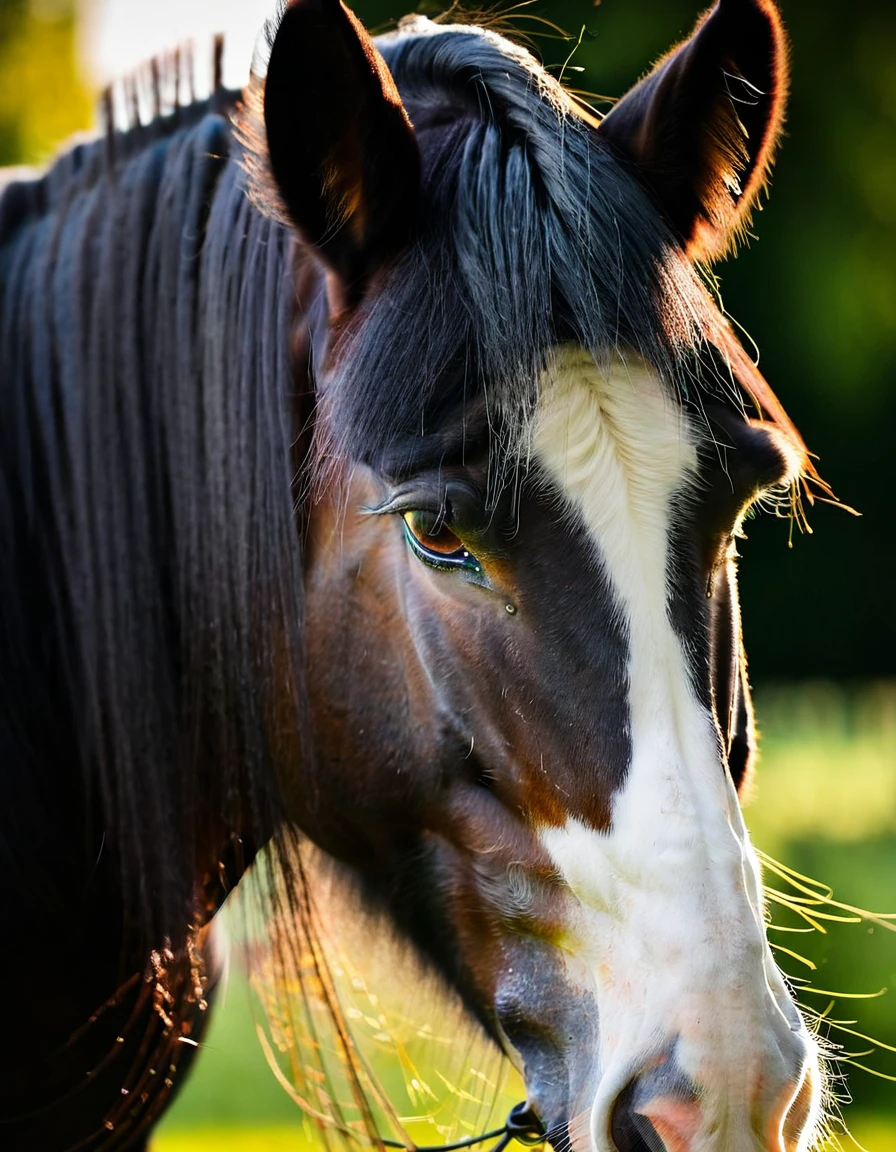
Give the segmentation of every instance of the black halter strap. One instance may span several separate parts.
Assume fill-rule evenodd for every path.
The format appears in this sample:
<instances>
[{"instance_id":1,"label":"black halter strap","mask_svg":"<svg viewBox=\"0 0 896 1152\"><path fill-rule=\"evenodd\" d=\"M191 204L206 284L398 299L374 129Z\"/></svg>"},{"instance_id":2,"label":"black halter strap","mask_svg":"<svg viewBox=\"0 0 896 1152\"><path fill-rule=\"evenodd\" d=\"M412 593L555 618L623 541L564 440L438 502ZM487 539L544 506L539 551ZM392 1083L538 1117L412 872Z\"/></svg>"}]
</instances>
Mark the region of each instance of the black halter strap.
<instances>
[{"instance_id":1,"label":"black halter strap","mask_svg":"<svg viewBox=\"0 0 896 1152\"><path fill-rule=\"evenodd\" d=\"M424 1146L410 1145L395 1140L381 1139L380 1143L387 1148L398 1149L404 1152L451 1152L472 1147L490 1140L497 1141L487 1152L503 1152L513 1139L524 1146L535 1146L543 1143L545 1139L544 1129L535 1113L524 1102L515 1106L509 1114L504 1126L476 1136L441 1145L428 1145Z\"/></svg>"}]
</instances>

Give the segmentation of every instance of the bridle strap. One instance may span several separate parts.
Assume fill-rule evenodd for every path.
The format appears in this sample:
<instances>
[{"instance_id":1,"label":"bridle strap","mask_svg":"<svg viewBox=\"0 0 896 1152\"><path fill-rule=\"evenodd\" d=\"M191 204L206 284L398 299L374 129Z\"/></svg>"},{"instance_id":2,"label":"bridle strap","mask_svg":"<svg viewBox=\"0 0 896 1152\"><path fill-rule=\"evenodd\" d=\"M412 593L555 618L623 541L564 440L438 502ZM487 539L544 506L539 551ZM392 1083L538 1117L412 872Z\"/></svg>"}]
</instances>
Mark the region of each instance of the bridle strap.
<instances>
[{"instance_id":1,"label":"bridle strap","mask_svg":"<svg viewBox=\"0 0 896 1152\"><path fill-rule=\"evenodd\" d=\"M513 1107L504 1126L476 1136L445 1144L420 1146L387 1139L380 1139L380 1144L387 1148L397 1149L403 1152L451 1152L472 1147L490 1140L497 1140L488 1152L503 1152L513 1140L525 1146L535 1146L545 1142L545 1134L542 1126L535 1113L523 1102Z\"/></svg>"},{"instance_id":2,"label":"bridle strap","mask_svg":"<svg viewBox=\"0 0 896 1152\"><path fill-rule=\"evenodd\" d=\"M403 1143L399 1141L381 1138L380 1142L385 1148L399 1149L405 1152L454 1152L454 1150L469 1148L492 1139L497 1139L497 1143L488 1152L502 1152L513 1137L507 1132L506 1127L502 1127L477 1136L466 1138L455 1142L439 1145L427 1145L421 1146Z\"/></svg>"}]
</instances>

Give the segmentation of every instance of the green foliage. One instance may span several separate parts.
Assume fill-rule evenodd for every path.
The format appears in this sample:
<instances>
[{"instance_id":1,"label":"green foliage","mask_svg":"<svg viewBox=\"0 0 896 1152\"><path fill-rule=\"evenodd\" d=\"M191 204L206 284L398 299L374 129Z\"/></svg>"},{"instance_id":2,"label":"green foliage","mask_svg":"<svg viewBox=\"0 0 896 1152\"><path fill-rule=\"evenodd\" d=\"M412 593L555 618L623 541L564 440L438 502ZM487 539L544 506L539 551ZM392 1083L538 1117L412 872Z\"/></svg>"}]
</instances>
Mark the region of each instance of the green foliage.
<instances>
[{"instance_id":1,"label":"green foliage","mask_svg":"<svg viewBox=\"0 0 896 1152\"><path fill-rule=\"evenodd\" d=\"M896 684L846 688L820 683L768 689L758 695L757 712L763 731L763 752L753 802L747 805L746 817L757 845L799 873L832 886L839 901L883 914L896 912ZM806 964L784 954L777 959L802 988L799 999L812 1010L823 1014L834 1001L826 1017L887 1045L896 1046L896 933L881 923L818 921L823 930L799 934L771 930L770 939L805 958ZM896 1077L896 1055L824 1022L820 1033L842 1049L834 1052L834 1066L849 1074L849 1089L863 1108L892 1108L894 1085L880 1076ZM806 929L810 922L769 903L773 924ZM772 873L766 875L769 886L787 889ZM844 915L840 908L817 907L824 914ZM841 999L812 989L848 994ZM870 1068L877 1076L852 1065Z\"/></svg>"},{"instance_id":2,"label":"green foliage","mask_svg":"<svg viewBox=\"0 0 896 1152\"><path fill-rule=\"evenodd\" d=\"M72 3L30 5L24 0L0 0L0 164L36 163L47 159L62 141L76 131L88 128L92 121L93 100L79 74L75 52L75 18Z\"/></svg>"},{"instance_id":3,"label":"green foliage","mask_svg":"<svg viewBox=\"0 0 896 1152\"><path fill-rule=\"evenodd\" d=\"M295 1106L273 1077L255 1033L253 1007L246 979L236 974L232 980L224 980L215 1001L215 1011L199 1058L186 1090L179 1096L170 1122L166 1120L165 1128L181 1129L213 1126L219 1129L284 1126L301 1133L303 1121Z\"/></svg>"}]
</instances>

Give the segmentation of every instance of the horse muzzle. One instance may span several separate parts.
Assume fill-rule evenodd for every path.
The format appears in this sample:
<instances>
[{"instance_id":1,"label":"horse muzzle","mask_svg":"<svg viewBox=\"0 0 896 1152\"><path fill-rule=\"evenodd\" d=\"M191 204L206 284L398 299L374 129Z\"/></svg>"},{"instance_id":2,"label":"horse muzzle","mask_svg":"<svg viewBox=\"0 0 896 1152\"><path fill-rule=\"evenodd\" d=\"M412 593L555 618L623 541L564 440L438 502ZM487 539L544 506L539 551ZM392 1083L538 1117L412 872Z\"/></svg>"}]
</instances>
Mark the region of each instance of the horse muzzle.
<instances>
[{"instance_id":1,"label":"horse muzzle","mask_svg":"<svg viewBox=\"0 0 896 1152\"><path fill-rule=\"evenodd\" d=\"M674 1050L651 1061L649 1066L629 1080L618 1094L598 1088L596 1102L567 1122L556 1120L555 1080L550 1088L531 1083L528 1105L519 1111L523 1143L530 1143L525 1134L537 1132L539 1118L548 1140L557 1148L578 1152L803 1152L811 1146L817 1110L818 1076L813 1044L797 1038L792 1050L796 1070L789 1076L755 1076L751 1092L735 1091L729 1096L716 1085L699 1086L682 1070Z\"/></svg>"},{"instance_id":2,"label":"horse muzzle","mask_svg":"<svg viewBox=\"0 0 896 1152\"><path fill-rule=\"evenodd\" d=\"M766 1084L760 1079L743 1117L736 1122L738 1131L732 1129L732 1116L721 1123L702 1092L680 1069L673 1053L633 1080L616 1099L609 1116L610 1147L616 1152L695 1152L706 1149L761 1149L765 1152L795 1152L806 1147L811 1134L813 1106L816 1094L816 1079L811 1054L807 1051L802 1074L782 1082Z\"/></svg>"},{"instance_id":3,"label":"horse muzzle","mask_svg":"<svg viewBox=\"0 0 896 1152\"><path fill-rule=\"evenodd\" d=\"M710 1017L726 1013L724 1001L705 1002L704 1013L692 1010L682 1016L690 1025L670 1034L663 1012L648 1009L619 1022L606 998L568 979L570 964L544 945L531 941L513 956L497 1004L503 1037L521 1061L528 1091L527 1108L520 1112L530 1133L540 1129L559 1152L808 1152L819 1116L820 1078L816 1045L783 984L775 991L768 987L751 1014L742 1006L721 1024Z\"/></svg>"}]
</instances>

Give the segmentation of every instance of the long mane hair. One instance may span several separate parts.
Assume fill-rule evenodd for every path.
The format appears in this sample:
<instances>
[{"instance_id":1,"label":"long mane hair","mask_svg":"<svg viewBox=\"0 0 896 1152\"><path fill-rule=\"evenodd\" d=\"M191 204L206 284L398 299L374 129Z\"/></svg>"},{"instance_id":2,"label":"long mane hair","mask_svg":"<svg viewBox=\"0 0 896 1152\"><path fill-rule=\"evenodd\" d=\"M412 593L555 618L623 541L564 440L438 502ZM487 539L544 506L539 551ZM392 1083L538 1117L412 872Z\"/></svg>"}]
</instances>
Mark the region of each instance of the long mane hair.
<instances>
[{"instance_id":1,"label":"long mane hair","mask_svg":"<svg viewBox=\"0 0 896 1152\"><path fill-rule=\"evenodd\" d=\"M11 551L0 571L0 586L7 629L0 665L5 694L0 759L17 764L23 802L40 818L46 764L69 775L88 833L82 850L95 853L99 836L118 857L130 911L150 940L180 944L205 913L196 891L220 886L219 863L231 852L234 877L279 824L281 771L309 759L303 682L300 538L295 519L293 447L300 413L292 395L290 237L247 202L224 110L230 102L221 95L69 152L36 183L13 185L2 200L1 229L4 417L0 431L0 533ZM10 853L12 871L29 857Z\"/></svg>"}]
</instances>

